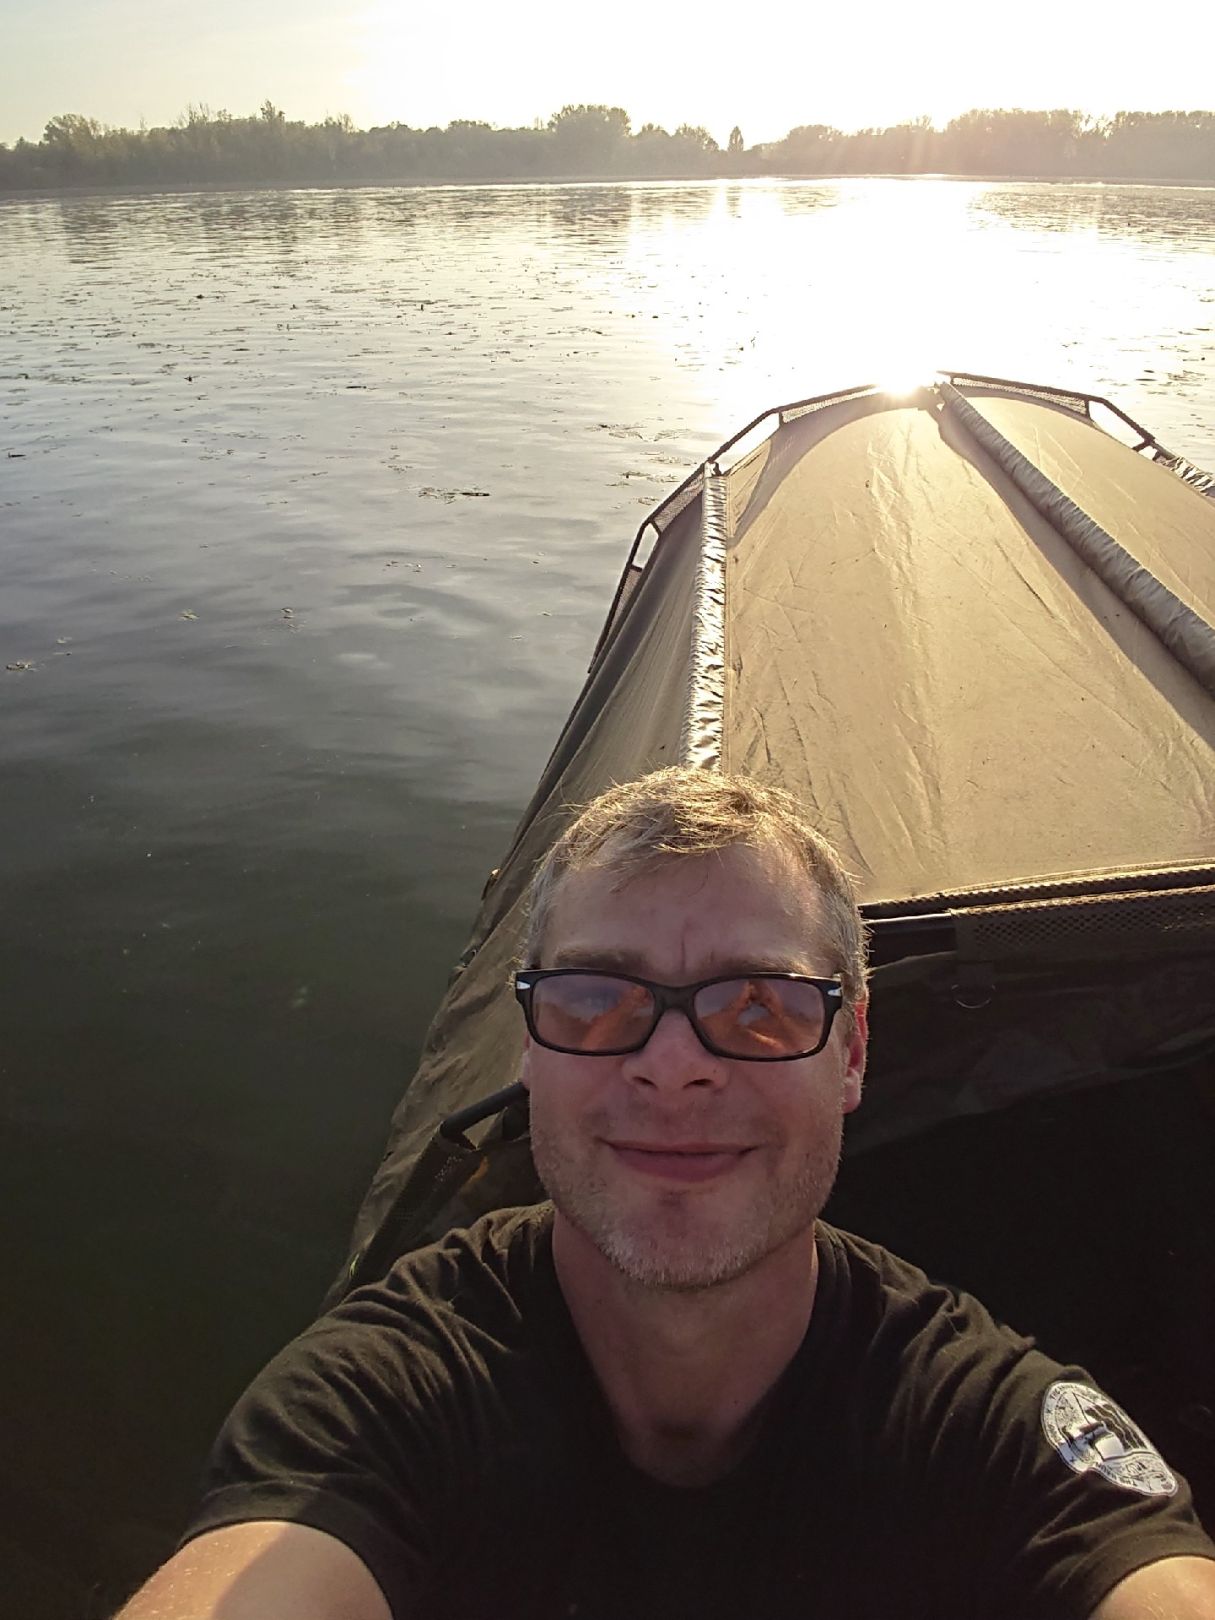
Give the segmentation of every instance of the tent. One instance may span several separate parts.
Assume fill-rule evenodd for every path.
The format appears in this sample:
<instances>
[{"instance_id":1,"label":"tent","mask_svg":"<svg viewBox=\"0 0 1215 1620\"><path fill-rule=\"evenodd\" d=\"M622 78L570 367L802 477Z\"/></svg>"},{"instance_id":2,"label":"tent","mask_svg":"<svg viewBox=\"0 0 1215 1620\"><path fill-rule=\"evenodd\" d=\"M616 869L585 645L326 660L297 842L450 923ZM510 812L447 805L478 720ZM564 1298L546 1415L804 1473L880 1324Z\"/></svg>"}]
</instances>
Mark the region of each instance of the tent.
<instances>
[{"instance_id":1,"label":"tent","mask_svg":"<svg viewBox=\"0 0 1215 1620\"><path fill-rule=\"evenodd\" d=\"M635 539L583 688L500 868L491 874L471 939L439 1008L357 1222L350 1258L330 1297L384 1271L397 1254L483 1212L538 1197L516 1075L523 1028L510 988L530 870L578 807L607 785L673 762L748 773L794 791L854 872L871 934L873 1044L864 1106L851 1120L832 1216L975 1291L1057 1354L1085 1360L1167 1437L1197 1487L1215 1455L1215 1270L1207 1237L1215 1227L1215 485L1107 402L1055 389L945 372L930 388L898 398L867 386L785 406L746 426L650 516Z\"/></svg>"}]
</instances>

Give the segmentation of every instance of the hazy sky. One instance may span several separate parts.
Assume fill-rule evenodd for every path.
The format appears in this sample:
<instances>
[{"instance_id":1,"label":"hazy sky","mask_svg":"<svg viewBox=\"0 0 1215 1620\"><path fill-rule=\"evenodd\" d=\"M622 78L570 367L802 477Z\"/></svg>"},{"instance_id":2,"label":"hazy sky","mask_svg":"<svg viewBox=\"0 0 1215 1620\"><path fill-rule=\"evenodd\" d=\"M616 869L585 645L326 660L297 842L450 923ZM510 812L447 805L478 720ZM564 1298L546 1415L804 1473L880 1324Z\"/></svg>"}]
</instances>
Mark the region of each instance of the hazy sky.
<instances>
[{"instance_id":1,"label":"hazy sky","mask_svg":"<svg viewBox=\"0 0 1215 1620\"><path fill-rule=\"evenodd\" d=\"M940 121L971 106L1077 107L1091 111L1211 107L1208 0L1174 0L1165 29L1111 0L1022 0L1005 8L958 0L915 6L904 0L857 0L827 8L809 1L748 6L714 0L695 6L664 0L611 0L601 7L560 0L430 0L423 5L380 0L0 0L0 141L37 137L52 114L73 111L122 125L169 123L191 102L248 114L268 96L291 117L315 120L330 112L348 112L359 126L398 120L418 127L475 117L500 125L530 124L572 101L623 105L635 122L704 124L722 143L737 122L748 144L780 136L798 123L825 122L847 129L927 114Z\"/></svg>"}]
</instances>

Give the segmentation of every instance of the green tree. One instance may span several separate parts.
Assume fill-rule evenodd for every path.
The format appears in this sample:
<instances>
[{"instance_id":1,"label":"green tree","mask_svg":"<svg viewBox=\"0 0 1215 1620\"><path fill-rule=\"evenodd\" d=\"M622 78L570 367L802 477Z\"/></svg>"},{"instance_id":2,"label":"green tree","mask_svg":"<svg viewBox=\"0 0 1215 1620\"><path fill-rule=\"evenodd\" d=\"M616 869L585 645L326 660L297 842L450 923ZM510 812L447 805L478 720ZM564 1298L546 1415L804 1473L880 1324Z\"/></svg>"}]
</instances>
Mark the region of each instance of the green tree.
<instances>
[{"instance_id":1,"label":"green tree","mask_svg":"<svg viewBox=\"0 0 1215 1620\"><path fill-rule=\"evenodd\" d=\"M928 118L846 134L824 124L799 125L780 141L745 149L740 129L733 128L724 154L703 127L683 123L674 133L649 122L632 135L626 111L605 105L571 105L531 128L499 129L480 120L455 120L445 129L414 129L400 122L363 132L345 115L332 115L315 124L292 121L268 99L254 115L238 116L193 103L169 127L112 128L78 112L51 117L40 139L0 147L0 189L106 183L174 184L204 182L528 178L556 173L657 175L771 173L793 174L942 172L1176 180L1207 184L1215 173L1215 114L1209 111L1123 112L1099 120L1071 110L971 109L938 132Z\"/></svg>"},{"instance_id":2,"label":"green tree","mask_svg":"<svg viewBox=\"0 0 1215 1620\"><path fill-rule=\"evenodd\" d=\"M827 173L838 169L841 149L846 140L841 132L830 126L816 124L795 127L780 141L768 149L777 167L791 173Z\"/></svg>"},{"instance_id":3,"label":"green tree","mask_svg":"<svg viewBox=\"0 0 1215 1620\"><path fill-rule=\"evenodd\" d=\"M675 130L674 139L691 149L708 154L714 154L720 151L717 141L701 126L682 124Z\"/></svg>"},{"instance_id":4,"label":"green tree","mask_svg":"<svg viewBox=\"0 0 1215 1620\"><path fill-rule=\"evenodd\" d=\"M104 126L94 119L78 113L67 113L52 117L45 126L43 140L48 146L84 151L94 149L105 133Z\"/></svg>"},{"instance_id":5,"label":"green tree","mask_svg":"<svg viewBox=\"0 0 1215 1620\"><path fill-rule=\"evenodd\" d=\"M107 131L99 121L77 113L67 113L52 117L45 126L42 142L49 170L64 184L102 182L110 177L108 169Z\"/></svg>"},{"instance_id":6,"label":"green tree","mask_svg":"<svg viewBox=\"0 0 1215 1620\"><path fill-rule=\"evenodd\" d=\"M716 171L720 149L716 141L703 127L684 124L677 128L671 140L672 157L680 172L709 173Z\"/></svg>"},{"instance_id":7,"label":"green tree","mask_svg":"<svg viewBox=\"0 0 1215 1620\"><path fill-rule=\"evenodd\" d=\"M566 105L550 118L548 126L558 167L576 173L609 171L621 161L623 146L630 133L630 117L622 108L596 104Z\"/></svg>"},{"instance_id":8,"label":"green tree","mask_svg":"<svg viewBox=\"0 0 1215 1620\"><path fill-rule=\"evenodd\" d=\"M672 137L666 128L647 121L629 141L629 173L652 177L670 172L678 165L672 151Z\"/></svg>"}]
</instances>

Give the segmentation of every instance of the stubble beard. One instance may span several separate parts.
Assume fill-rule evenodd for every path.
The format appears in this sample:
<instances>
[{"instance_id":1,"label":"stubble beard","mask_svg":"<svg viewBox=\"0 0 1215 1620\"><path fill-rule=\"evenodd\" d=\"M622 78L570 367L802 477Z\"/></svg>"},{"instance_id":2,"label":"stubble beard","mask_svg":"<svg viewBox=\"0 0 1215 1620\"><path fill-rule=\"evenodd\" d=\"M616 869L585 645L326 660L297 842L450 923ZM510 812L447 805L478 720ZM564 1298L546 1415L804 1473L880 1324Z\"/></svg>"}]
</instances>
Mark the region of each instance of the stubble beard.
<instances>
[{"instance_id":1,"label":"stubble beard","mask_svg":"<svg viewBox=\"0 0 1215 1620\"><path fill-rule=\"evenodd\" d=\"M730 1210L728 1198L720 1211L706 1208L714 1189L680 1191L655 1188L648 1198L630 1204L590 1167L588 1152L582 1161L558 1131L551 1131L535 1110L531 1125L531 1148L536 1169L557 1211L624 1276L642 1288L675 1292L695 1292L717 1287L744 1275L772 1253L812 1227L827 1202L838 1172L842 1142L842 1119L826 1130L795 1168L763 1182L753 1201L741 1211Z\"/></svg>"}]
</instances>

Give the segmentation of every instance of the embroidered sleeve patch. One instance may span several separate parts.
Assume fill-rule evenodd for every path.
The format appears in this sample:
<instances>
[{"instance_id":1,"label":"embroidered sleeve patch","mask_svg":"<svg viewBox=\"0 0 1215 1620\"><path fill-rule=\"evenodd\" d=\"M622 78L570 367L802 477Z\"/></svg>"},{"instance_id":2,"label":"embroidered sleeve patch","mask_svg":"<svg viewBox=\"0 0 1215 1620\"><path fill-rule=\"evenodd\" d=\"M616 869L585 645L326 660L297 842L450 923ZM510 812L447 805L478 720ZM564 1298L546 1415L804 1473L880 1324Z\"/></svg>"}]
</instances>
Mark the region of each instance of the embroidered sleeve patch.
<instances>
[{"instance_id":1,"label":"embroidered sleeve patch","mask_svg":"<svg viewBox=\"0 0 1215 1620\"><path fill-rule=\"evenodd\" d=\"M1046 1437L1067 1466L1080 1475L1094 1470L1115 1486L1152 1496L1171 1496L1177 1491L1177 1480L1159 1452L1126 1413L1102 1391L1079 1382L1057 1380L1046 1389L1042 1406L1042 1424Z\"/></svg>"}]
</instances>

